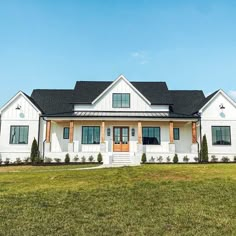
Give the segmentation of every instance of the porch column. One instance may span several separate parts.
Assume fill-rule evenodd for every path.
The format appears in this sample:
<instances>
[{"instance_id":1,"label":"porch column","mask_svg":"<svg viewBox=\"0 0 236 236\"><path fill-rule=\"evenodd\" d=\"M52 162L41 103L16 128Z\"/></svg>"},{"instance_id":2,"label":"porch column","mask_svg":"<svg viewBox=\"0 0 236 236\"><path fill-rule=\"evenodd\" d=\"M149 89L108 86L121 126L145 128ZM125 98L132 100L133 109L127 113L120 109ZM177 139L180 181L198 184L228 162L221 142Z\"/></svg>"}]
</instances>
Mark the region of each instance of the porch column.
<instances>
[{"instance_id":1,"label":"porch column","mask_svg":"<svg viewBox=\"0 0 236 236\"><path fill-rule=\"evenodd\" d=\"M101 128L101 137L100 152L102 153L106 153L106 149L105 134L105 123L106 122L102 121Z\"/></svg>"},{"instance_id":2,"label":"porch column","mask_svg":"<svg viewBox=\"0 0 236 236\"><path fill-rule=\"evenodd\" d=\"M47 120L46 123L46 139L45 148L45 152L50 152L51 150L51 120Z\"/></svg>"},{"instance_id":3,"label":"porch column","mask_svg":"<svg viewBox=\"0 0 236 236\"><path fill-rule=\"evenodd\" d=\"M171 153L175 153L175 149L174 136L174 125L173 121L170 121L169 124L169 142L170 140L169 145L169 152Z\"/></svg>"},{"instance_id":4,"label":"porch column","mask_svg":"<svg viewBox=\"0 0 236 236\"><path fill-rule=\"evenodd\" d=\"M138 144L142 144L142 123L140 122L138 122Z\"/></svg>"},{"instance_id":5,"label":"porch column","mask_svg":"<svg viewBox=\"0 0 236 236\"><path fill-rule=\"evenodd\" d=\"M102 122L101 129L101 143L104 143L105 141L105 122Z\"/></svg>"},{"instance_id":6,"label":"porch column","mask_svg":"<svg viewBox=\"0 0 236 236\"><path fill-rule=\"evenodd\" d=\"M169 124L169 133L170 143L174 143L174 126L172 120Z\"/></svg>"},{"instance_id":7,"label":"porch column","mask_svg":"<svg viewBox=\"0 0 236 236\"><path fill-rule=\"evenodd\" d=\"M192 142L191 149L191 153L197 153L198 151L197 135L197 127L196 122L192 122Z\"/></svg>"},{"instance_id":8,"label":"porch column","mask_svg":"<svg viewBox=\"0 0 236 236\"><path fill-rule=\"evenodd\" d=\"M197 133L196 122L192 122L192 142L193 144L197 143Z\"/></svg>"},{"instance_id":9,"label":"porch column","mask_svg":"<svg viewBox=\"0 0 236 236\"><path fill-rule=\"evenodd\" d=\"M74 121L70 121L69 130L69 139L68 148L68 152L74 152L74 141L73 143L74 139Z\"/></svg>"}]
</instances>

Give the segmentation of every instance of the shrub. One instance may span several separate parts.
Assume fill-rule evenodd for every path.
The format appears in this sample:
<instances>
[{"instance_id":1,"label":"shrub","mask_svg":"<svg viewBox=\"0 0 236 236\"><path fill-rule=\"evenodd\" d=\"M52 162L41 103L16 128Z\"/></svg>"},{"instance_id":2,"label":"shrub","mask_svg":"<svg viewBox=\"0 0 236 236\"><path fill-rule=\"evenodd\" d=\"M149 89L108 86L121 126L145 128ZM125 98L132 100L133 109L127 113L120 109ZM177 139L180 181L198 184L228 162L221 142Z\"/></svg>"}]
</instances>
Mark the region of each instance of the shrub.
<instances>
[{"instance_id":1,"label":"shrub","mask_svg":"<svg viewBox=\"0 0 236 236\"><path fill-rule=\"evenodd\" d=\"M15 164L16 163L17 164L21 164L22 162L20 158L16 158Z\"/></svg>"},{"instance_id":2,"label":"shrub","mask_svg":"<svg viewBox=\"0 0 236 236\"><path fill-rule=\"evenodd\" d=\"M32 163L36 162L36 160L39 156L39 154L38 145L36 140L34 137L34 139L31 146L31 153L30 158Z\"/></svg>"},{"instance_id":3,"label":"shrub","mask_svg":"<svg viewBox=\"0 0 236 236\"><path fill-rule=\"evenodd\" d=\"M74 162L78 162L79 160L79 159L78 155L75 155L75 157L73 159Z\"/></svg>"},{"instance_id":4,"label":"shrub","mask_svg":"<svg viewBox=\"0 0 236 236\"><path fill-rule=\"evenodd\" d=\"M160 156L156 159L161 163L163 161L163 157L161 156Z\"/></svg>"},{"instance_id":5,"label":"shrub","mask_svg":"<svg viewBox=\"0 0 236 236\"><path fill-rule=\"evenodd\" d=\"M194 161L197 162L199 162L199 157L194 157Z\"/></svg>"},{"instance_id":6,"label":"shrub","mask_svg":"<svg viewBox=\"0 0 236 236\"><path fill-rule=\"evenodd\" d=\"M171 161L170 157L168 155L166 159L168 163Z\"/></svg>"},{"instance_id":7,"label":"shrub","mask_svg":"<svg viewBox=\"0 0 236 236\"><path fill-rule=\"evenodd\" d=\"M229 162L229 158L227 156L223 156L221 160L223 161L221 162Z\"/></svg>"},{"instance_id":8,"label":"shrub","mask_svg":"<svg viewBox=\"0 0 236 236\"><path fill-rule=\"evenodd\" d=\"M200 155L201 153L201 160L203 163L207 163L208 161L208 148L206 135L204 135L203 138L201 149Z\"/></svg>"},{"instance_id":9,"label":"shrub","mask_svg":"<svg viewBox=\"0 0 236 236\"><path fill-rule=\"evenodd\" d=\"M99 152L97 158L98 163L101 163L103 159L102 156L101 152L100 154Z\"/></svg>"},{"instance_id":10,"label":"shrub","mask_svg":"<svg viewBox=\"0 0 236 236\"><path fill-rule=\"evenodd\" d=\"M43 160L39 155L35 158L34 163L37 164L44 162L43 161Z\"/></svg>"},{"instance_id":11,"label":"shrub","mask_svg":"<svg viewBox=\"0 0 236 236\"><path fill-rule=\"evenodd\" d=\"M87 162L86 161L86 160L85 156L82 156L81 161L83 163Z\"/></svg>"},{"instance_id":12,"label":"shrub","mask_svg":"<svg viewBox=\"0 0 236 236\"><path fill-rule=\"evenodd\" d=\"M179 155L175 154L173 159L173 163L178 163L178 156Z\"/></svg>"},{"instance_id":13,"label":"shrub","mask_svg":"<svg viewBox=\"0 0 236 236\"><path fill-rule=\"evenodd\" d=\"M187 163L189 160L188 156L187 155L183 157L183 161Z\"/></svg>"},{"instance_id":14,"label":"shrub","mask_svg":"<svg viewBox=\"0 0 236 236\"><path fill-rule=\"evenodd\" d=\"M3 162L1 156L0 158L0 166Z\"/></svg>"},{"instance_id":15,"label":"shrub","mask_svg":"<svg viewBox=\"0 0 236 236\"><path fill-rule=\"evenodd\" d=\"M70 156L68 152L65 156L65 161L64 159L65 163L68 163L66 164L70 163Z\"/></svg>"},{"instance_id":16,"label":"shrub","mask_svg":"<svg viewBox=\"0 0 236 236\"><path fill-rule=\"evenodd\" d=\"M211 157L211 162L217 162L218 160L219 159L215 157L217 156L213 155Z\"/></svg>"},{"instance_id":17,"label":"shrub","mask_svg":"<svg viewBox=\"0 0 236 236\"><path fill-rule=\"evenodd\" d=\"M8 158L6 158L4 162L5 165L8 165L10 163L10 159Z\"/></svg>"},{"instance_id":18,"label":"shrub","mask_svg":"<svg viewBox=\"0 0 236 236\"><path fill-rule=\"evenodd\" d=\"M155 162L155 159L152 155L149 161L149 162L153 162L151 163Z\"/></svg>"},{"instance_id":19,"label":"shrub","mask_svg":"<svg viewBox=\"0 0 236 236\"><path fill-rule=\"evenodd\" d=\"M236 156L234 156L234 162L236 162Z\"/></svg>"},{"instance_id":20,"label":"shrub","mask_svg":"<svg viewBox=\"0 0 236 236\"><path fill-rule=\"evenodd\" d=\"M52 158L46 157L45 156L44 162L47 163L51 163L52 162Z\"/></svg>"},{"instance_id":21,"label":"shrub","mask_svg":"<svg viewBox=\"0 0 236 236\"><path fill-rule=\"evenodd\" d=\"M61 161L61 159L59 158L54 158L54 160L56 163L60 163Z\"/></svg>"},{"instance_id":22,"label":"shrub","mask_svg":"<svg viewBox=\"0 0 236 236\"><path fill-rule=\"evenodd\" d=\"M144 154L143 152L141 160L143 164L146 163L147 160L145 152Z\"/></svg>"},{"instance_id":23,"label":"shrub","mask_svg":"<svg viewBox=\"0 0 236 236\"><path fill-rule=\"evenodd\" d=\"M93 162L94 158L92 155L90 156L89 156L88 160L89 158L89 162Z\"/></svg>"},{"instance_id":24,"label":"shrub","mask_svg":"<svg viewBox=\"0 0 236 236\"><path fill-rule=\"evenodd\" d=\"M29 163L30 159L29 157L25 157L23 161L25 164Z\"/></svg>"}]
</instances>

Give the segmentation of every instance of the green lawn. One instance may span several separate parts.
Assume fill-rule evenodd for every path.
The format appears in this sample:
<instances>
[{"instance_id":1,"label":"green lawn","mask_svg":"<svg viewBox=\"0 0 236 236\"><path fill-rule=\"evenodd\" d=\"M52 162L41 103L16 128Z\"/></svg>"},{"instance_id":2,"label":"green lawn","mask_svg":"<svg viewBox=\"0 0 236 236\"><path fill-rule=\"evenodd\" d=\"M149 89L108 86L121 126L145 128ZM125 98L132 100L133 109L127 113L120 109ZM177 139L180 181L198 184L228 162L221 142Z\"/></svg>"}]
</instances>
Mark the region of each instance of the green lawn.
<instances>
[{"instance_id":1,"label":"green lawn","mask_svg":"<svg viewBox=\"0 0 236 236\"><path fill-rule=\"evenodd\" d=\"M80 235L130 235L134 236L141 235L231 235L236 235L236 164L182 165L143 165L139 167L131 167L108 169L86 170L70 170L57 167L34 167L30 170L21 168L21 172L3 172L3 167L0 167L0 235Z\"/></svg>"}]
</instances>

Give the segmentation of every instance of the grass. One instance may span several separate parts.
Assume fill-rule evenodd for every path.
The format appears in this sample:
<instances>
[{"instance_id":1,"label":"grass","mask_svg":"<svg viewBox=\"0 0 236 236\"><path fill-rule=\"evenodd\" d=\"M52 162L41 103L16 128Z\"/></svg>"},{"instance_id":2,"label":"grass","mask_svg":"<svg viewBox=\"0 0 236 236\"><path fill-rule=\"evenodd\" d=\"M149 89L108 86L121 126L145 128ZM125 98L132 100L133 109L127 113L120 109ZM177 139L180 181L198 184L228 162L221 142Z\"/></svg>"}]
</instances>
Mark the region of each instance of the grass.
<instances>
[{"instance_id":1,"label":"grass","mask_svg":"<svg viewBox=\"0 0 236 236\"><path fill-rule=\"evenodd\" d=\"M19 172L0 173L0 235L103 235L204 235L236 235L236 164L184 165L143 165L139 167L130 167L111 169L81 170L65 170L55 167L47 167L44 172L36 172L46 167L35 167L31 170L23 170Z\"/></svg>"}]
</instances>

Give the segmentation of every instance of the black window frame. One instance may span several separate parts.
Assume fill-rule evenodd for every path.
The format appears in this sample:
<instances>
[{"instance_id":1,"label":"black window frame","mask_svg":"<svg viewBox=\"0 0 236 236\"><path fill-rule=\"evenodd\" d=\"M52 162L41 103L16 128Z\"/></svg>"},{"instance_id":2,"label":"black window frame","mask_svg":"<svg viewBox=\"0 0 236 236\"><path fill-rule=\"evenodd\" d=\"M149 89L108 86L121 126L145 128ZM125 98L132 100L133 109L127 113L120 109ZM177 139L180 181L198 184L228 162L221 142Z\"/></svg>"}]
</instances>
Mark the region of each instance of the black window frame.
<instances>
[{"instance_id":1,"label":"black window frame","mask_svg":"<svg viewBox=\"0 0 236 236\"><path fill-rule=\"evenodd\" d=\"M63 139L64 139L66 140L69 139L69 136L70 136L70 128L69 127L65 127L63 128ZM65 131L68 130L68 133L66 133ZM68 134L66 135L66 134ZM67 135L68 135L68 136Z\"/></svg>"},{"instance_id":2,"label":"black window frame","mask_svg":"<svg viewBox=\"0 0 236 236\"><path fill-rule=\"evenodd\" d=\"M101 141L100 138L101 140L100 134L101 130L100 132L100 126L82 126L82 139L81 144L90 145L96 145L101 143ZM97 143L92 142L94 143L88 143L88 139L89 139L87 134L87 142L84 142L84 137L83 139L84 135L84 128L93 128L94 129L93 131L93 135L94 137L95 130L94 128L98 128L99 130L99 142Z\"/></svg>"},{"instance_id":3,"label":"black window frame","mask_svg":"<svg viewBox=\"0 0 236 236\"><path fill-rule=\"evenodd\" d=\"M145 145L161 145L161 128L159 127L142 127L142 144ZM148 129L148 132L149 134L149 130L152 129L158 129L159 131L159 135L158 139L159 143L144 143L144 139L143 132L144 134L143 130L145 129ZM155 138L153 137L148 137L151 138Z\"/></svg>"},{"instance_id":4,"label":"black window frame","mask_svg":"<svg viewBox=\"0 0 236 236\"><path fill-rule=\"evenodd\" d=\"M174 129L173 127L173 132L174 140L180 140L180 129L176 127ZM177 138L175 135L176 135L175 130L178 130L177 134Z\"/></svg>"},{"instance_id":5,"label":"black window frame","mask_svg":"<svg viewBox=\"0 0 236 236\"><path fill-rule=\"evenodd\" d=\"M217 146L230 146L232 144L231 133L231 126L211 126L212 138L212 145ZM230 142L229 143L214 143L213 128L229 128L229 138ZM223 136L222 134L221 132L221 136ZM224 142L226 142L226 140L223 141ZM222 142L222 139L221 141Z\"/></svg>"},{"instance_id":6,"label":"black window frame","mask_svg":"<svg viewBox=\"0 0 236 236\"><path fill-rule=\"evenodd\" d=\"M28 145L29 133L29 125L11 125L10 127L10 131L9 144L16 145ZM13 143L12 140L12 135L11 137L12 133L12 128L23 128L27 128L27 141L26 143L22 143L18 142L19 143ZM20 133L20 129L19 130L19 135L18 139L19 141Z\"/></svg>"},{"instance_id":7,"label":"black window frame","mask_svg":"<svg viewBox=\"0 0 236 236\"><path fill-rule=\"evenodd\" d=\"M112 108L130 108L130 93L113 93L112 96ZM122 98L122 95L128 95L129 99L129 105L128 106L124 106L122 100L123 102ZM117 95L121 95L120 104L120 106L114 106L114 103L115 99L113 98Z\"/></svg>"}]
</instances>

